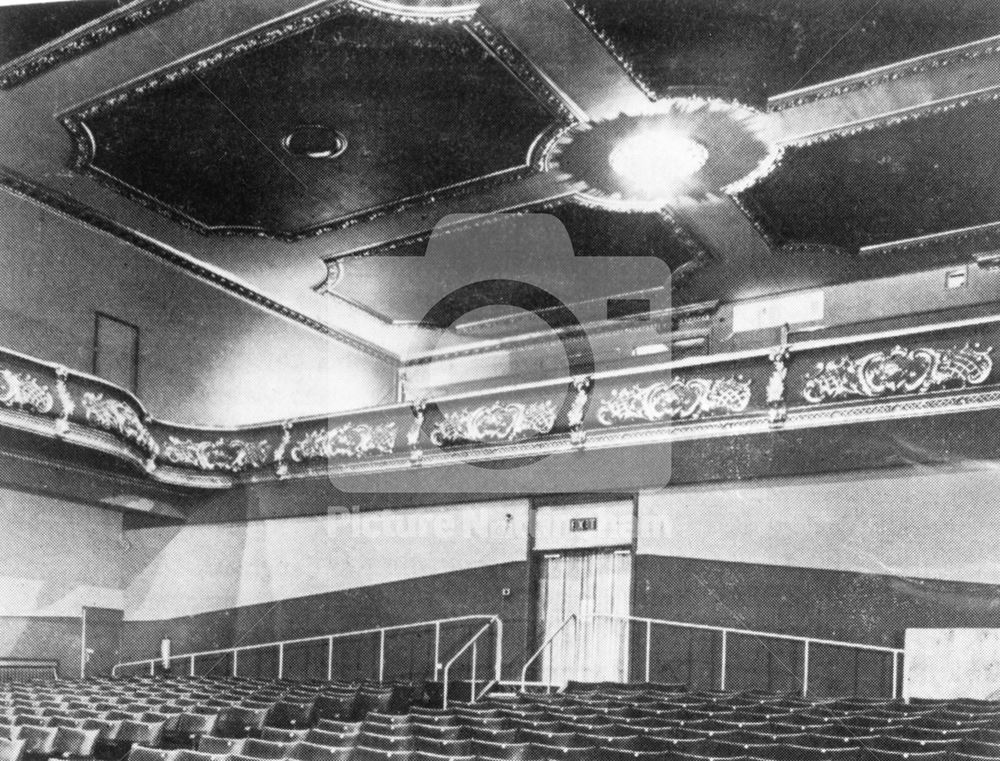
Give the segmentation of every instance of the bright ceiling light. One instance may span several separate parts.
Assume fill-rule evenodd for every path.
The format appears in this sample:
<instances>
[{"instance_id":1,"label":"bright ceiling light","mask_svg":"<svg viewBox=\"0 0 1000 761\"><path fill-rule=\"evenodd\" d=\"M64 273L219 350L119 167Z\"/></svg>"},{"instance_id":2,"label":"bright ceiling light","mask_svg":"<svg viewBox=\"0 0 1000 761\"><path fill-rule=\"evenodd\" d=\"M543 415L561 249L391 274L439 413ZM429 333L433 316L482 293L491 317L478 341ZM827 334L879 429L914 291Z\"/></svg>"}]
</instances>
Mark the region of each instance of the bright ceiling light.
<instances>
[{"instance_id":1,"label":"bright ceiling light","mask_svg":"<svg viewBox=\"0 0 1000 761\"><path fill-rule=\"evenodd\" d=\"M647 195L660 198L667 197L684 181L700 169L708 159L708 151L703 145L687 136L679 133L665 130L649 130L630 136L613 149L609 157L610 166L621 178Z\"/></svg>"}]
</instances>

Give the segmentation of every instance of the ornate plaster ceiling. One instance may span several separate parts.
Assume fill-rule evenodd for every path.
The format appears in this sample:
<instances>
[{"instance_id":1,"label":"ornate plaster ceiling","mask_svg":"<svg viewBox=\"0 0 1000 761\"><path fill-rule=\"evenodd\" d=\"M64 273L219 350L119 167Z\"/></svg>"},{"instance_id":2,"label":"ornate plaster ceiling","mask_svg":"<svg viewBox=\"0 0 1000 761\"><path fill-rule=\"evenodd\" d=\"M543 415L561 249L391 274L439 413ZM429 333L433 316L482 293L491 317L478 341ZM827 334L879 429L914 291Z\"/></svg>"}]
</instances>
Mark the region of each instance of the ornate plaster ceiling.
<instances>
[{"instance_id":1,"label":"ornate plaster ceiling","mask_svg":"<svg viewBox=\"0 0 1000 761\"><path fill-rule=\"evenodd\" d=\"M436 224L451 214L546 211L563 221L575 247L623 256L651 256L677 272L675 301L725 296L735 282L759 278L780 289L780 272L797 270L796 252L803 252L813 279L862 277L871 270L858 248L961 228L963 251L996 244L996 142L988 137L1000 94L1000 36L1000 21L990 0L844 0L483 0L404 0L135 0L64 35L65 27L86 17L20 23L32 41L52 40L0 67L0 128L13 137L0 145L0 177L9 192L60 210L319 331L391 360L409 340L401 323L419 317L398 293L439 287L440 273L409 269L403 284L390 257L420 254ZM626 187L612 206L600 204L591 165L556 160L601 124L617 125L604 136L630 138L626 121L693 98L729 103L712 135L697 136L706 156L693 171L699 192L668 195L640 206ZM770 160L742 168L730 139L745 114ZM913 265L906 244L881 263L882 272ZM610 279L607 295L628 291L637 283ZM340 136L329 151L316 142L323 134ZM726 182L701 182L710 170Z\"/></svg>"}]
</instances>

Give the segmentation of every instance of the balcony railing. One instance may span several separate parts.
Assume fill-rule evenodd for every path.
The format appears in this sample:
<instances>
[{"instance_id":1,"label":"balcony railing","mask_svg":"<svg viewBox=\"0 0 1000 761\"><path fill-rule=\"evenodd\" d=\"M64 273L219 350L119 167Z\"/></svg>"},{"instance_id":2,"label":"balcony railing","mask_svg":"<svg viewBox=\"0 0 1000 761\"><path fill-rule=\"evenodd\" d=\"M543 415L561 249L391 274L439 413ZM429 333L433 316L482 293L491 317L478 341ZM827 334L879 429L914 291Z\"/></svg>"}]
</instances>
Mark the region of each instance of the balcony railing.
<instances>
[{"instance_id":1,"label":"balcony railing","mask_svg":"<svg viewBox=\"0 0 1000 761\"><path fill-rule=\"evenodd\" d=\"M1000 314L877 333L791 342L741 352L683 359L635 369L610 371L342 413L227 428L175 424L153 419L133 394L100 379L7 350L0 350L0 424L108 453L144 469L151 478L190 487L224 488L242 480L264 480L296 476L371 473L593 449L600 449L918 417L1000 407L1000 374L994 367L994 347L1000 340Z\"/></svg>"}]
</instances>

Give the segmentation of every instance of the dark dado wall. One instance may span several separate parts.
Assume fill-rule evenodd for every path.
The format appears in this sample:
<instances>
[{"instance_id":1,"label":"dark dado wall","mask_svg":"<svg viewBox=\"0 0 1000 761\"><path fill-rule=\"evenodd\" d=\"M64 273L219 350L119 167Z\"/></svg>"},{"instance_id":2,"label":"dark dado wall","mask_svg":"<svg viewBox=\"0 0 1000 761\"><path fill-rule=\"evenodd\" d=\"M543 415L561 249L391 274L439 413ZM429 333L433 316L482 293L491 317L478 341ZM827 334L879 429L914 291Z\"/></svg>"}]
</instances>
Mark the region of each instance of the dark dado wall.
<instances>
[{"instance_id":1,"label":"dark dado wall","mask_svg":"<svg viewBox=\"0 0 1000 761\"><path fill-rule=\"evenodd\" d=\"M59 660L59 676L65 678L74 678L80 676L81 632L81 619L77 617L51 616L0 616L0 653L4 658L43 659L53 658Z\"/></svg>"},{"instance_id":2,"label":"dark dado wall","mask_svg":"<svg viewBox=\"0 0 1000 761\"><path fill-rule=\"evenodd\" d=\"M895 647L901 647L906 627L1000 626L1000 586L900 578L883 575L643 555L635 559L634 611L637 616ZM529 611L526 563L515 562L160 621L125 621L125 660L148 658L157 652L161 638L170 637L174 653L195 652L436 618L496 612L504 619L504 677L516 677L527 653ZM802 644L751 639L729 634L726 686L796 691L802 687ZM719 634L654 626L650 657L652 680L687 682L696 687L719 686ZM810 692L821 696L851 694L886 695L891 692L892 665L888 656L812 645L810 661ZM433 631L388 634L385 678L424 679L433 673ZM334 678L366 678L377 673L378 635L335 641ZM290 678L326 678L326 643L288 646L285 655L285 675ZM271 677L277 673L277 652L274 648L240 653L239 674ZM447 628L442 639L442 661L446 660L480 624ZM632 636L632 678L644 677L645 632L637 625ZM230 656L207 656L196 660L197 673L230 672ZM491 673L492 647L483 647L478 654L479 675ZM456 665L460 677L468 674L468 659ZM175 661L174 669L186 673L190 663Z\"/></svg>"},{"instance_id":3,"label":"dark dado wall","mask_svg":"<svg viewBox=\"0 0 1000 761\"><path fill-rule=\"evenodd\" d=\"M419 621L478 614L500 614L504 623L503 659L505 676L520 668L525 656L527 588L527 571L525 562L512 562L206 613L162 621L125 621L123 661L152 657L158 652L161 638L170 638L173 653L199 652L241 645L309 637ZM433 671L433 628L387 634L385 678L428 679ZM377 674L378 634L335 640L334 678L366 678ZM327 646L325 642L286 647L284 675L289 678L326 678ZM239 653L239 674L250 676L274 676L277 672L277 650L273 648ZM442 631L441 659L444 663L484 622L446 625ZM195 664L198 674L214 670L228 673L232 666L229 655L200 657ZM487 646L477 649L479 675L492 674L492 633ZM464 658L453 667L460 676L468 673L469 658ZM187 671L189 661L174 661L173 669Z\"/></svg>"},{"instance_id":4,"label":"dark dado wall","mask_svg":"<svg viewBox=\"0 0 1000 761\"><path fill-rule=\"evenodd\" d=\"M636 557L634 609L637 616L896 647L901 647L906 627L1000 627L1000 586L894 577L885 575L642 555ZM656 626L651 641L651 678L666 681L679 680L706 687L719 686L720 634ZM727 687L767 687L774 690L800 690L803 662L801 643L773 642L765 646L761 640L728 635ZM856 651L813 645L810 654L810 693L821 695L865 694L882 695L891 692L891 661L887 655L874 653L855 656ZM633 675L639 677L644 671L644 632L635 631L632 646Z\"/></svg>"}]
</instances>

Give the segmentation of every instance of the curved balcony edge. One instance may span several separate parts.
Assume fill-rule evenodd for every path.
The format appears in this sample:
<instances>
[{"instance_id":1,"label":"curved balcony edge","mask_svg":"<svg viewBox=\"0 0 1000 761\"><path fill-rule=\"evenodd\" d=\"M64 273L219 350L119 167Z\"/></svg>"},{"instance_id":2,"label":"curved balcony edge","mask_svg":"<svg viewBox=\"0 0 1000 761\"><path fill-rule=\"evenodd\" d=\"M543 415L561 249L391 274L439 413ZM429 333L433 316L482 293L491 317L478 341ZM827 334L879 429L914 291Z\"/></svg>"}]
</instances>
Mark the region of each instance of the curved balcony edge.
<instances>
[{"instance_id":1,"label":"curved balcony edge","mask_svg":"<svg viewBox=\"0 0 1000 761\"><path fill-rule=\"evenodd\" d=\"M226 489L237 483L446 466L457 463L496 461L582 449L607 449L920 417L1000 407L1000 371L996 371L993 348L1000 340L1000 314L886 332L780 344L762 349L679 360L638 368L487 389L471 393L358 410L231 427L202 426L154 420L133 394L102 379L6 349L0 349L0 427L40 436L111 456L163 483L195 489Z\"/></svg>"}]
</instances>

